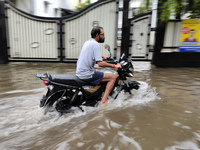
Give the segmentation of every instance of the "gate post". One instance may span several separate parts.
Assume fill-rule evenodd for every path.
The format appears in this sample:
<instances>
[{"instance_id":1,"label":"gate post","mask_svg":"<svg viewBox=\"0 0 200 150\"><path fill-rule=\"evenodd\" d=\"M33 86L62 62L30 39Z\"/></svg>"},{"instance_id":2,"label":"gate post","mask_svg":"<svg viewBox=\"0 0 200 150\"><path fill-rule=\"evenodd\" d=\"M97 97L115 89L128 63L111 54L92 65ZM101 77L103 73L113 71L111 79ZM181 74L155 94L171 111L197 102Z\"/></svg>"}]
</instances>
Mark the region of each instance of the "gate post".
<instances>
[{"instance_id":1,"label":"gate post","mask_svg":"<svg viewBox=\"0 0 200 150\"><path fill-rule=\"evenodd\" d=\"M123 15L122 30L122 34L121 49L121 54L124 53L127 57L128 59L129 55L129 47L130 31L130 20L128 18L129 8L129 4L130 0L123 0Z\"/></svg>"},{"instance_id":2,"label":"gate post","mask_svg":"<svg viewBox=\"0 0 200 150\"><path fill-rule=\"evenodd\" d=\"M164 43L165 30L166 26L166 22L162 22L160 18L161 11L163 10L161 10L163 3L167 0L158 0L158 4L157 19L157 24L155 38L155 43L153 55L152 62L151 62L152 64L158 66L156 67L160 66L161 58L162 60L161 56L161 53L160 53Z\"/></svg>"},{"instance_id":3,"label":"gate post","mask_svg":"<svg viewBox=\"0 0 200 150\"><path fill-rule=\"evenodd\" d=\"M63 62L63 52L64 54L63 49L64 51L63 44L63 38L64 40L63 36L64 34L63 29L63 25L64 25L62 21L64 20L60 19L59 24L59 33L58 31L59 35L59 42L60 46L59 44L60 56L60 62Z\"/></svg>"},{"instance_id":4,"label":"gate post","mask_svg":"<svg viewBox=\"0 0 200 150\"><path fill-rule=\"evenodd\" d=\"M1 0L0 3L0 64L6 64L8 61L7 45L6 32L6 24L5 20L6 18L5 13L5 9L4 5L5 1L3 0Z\"/></svg>"}]
</instances>

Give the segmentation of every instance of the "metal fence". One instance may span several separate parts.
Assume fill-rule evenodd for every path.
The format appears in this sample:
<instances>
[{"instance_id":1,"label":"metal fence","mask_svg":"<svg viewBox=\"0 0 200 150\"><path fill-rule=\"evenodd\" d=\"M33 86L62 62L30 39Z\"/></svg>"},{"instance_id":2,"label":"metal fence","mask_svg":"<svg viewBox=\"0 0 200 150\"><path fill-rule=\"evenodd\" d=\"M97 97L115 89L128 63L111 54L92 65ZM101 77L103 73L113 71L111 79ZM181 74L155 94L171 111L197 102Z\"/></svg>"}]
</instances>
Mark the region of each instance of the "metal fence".
<instances>
[{"instance_id":1,"label":"metal fence","mask_svg":"<svg viewBox=\"0 0 200 150\"><path fill-rule=\"evenodd\" d=\"M181 29L182 22L180 20L178 21L172 21L168 22L167 26L166 27L164 39L163 48L161 49L161 53L165 53L178 52L178 48L180 44L179 44Z\"/></svg>"},{"instance_id":2,"label":"metal fence","mask_svg":"<svg viewBox=\"0 0 200 150\"><path fill-rule=\"evenodd\" d=\"M60 18L47 18L35 16L31 15L20 10L15 7L7 1L5 1L6 29L7 37L8 59L11 60L33 60L48 61L46 60L55 61L75 61L77 60L83 44L91 38L90 31L95 26L102 26L104 30L106 36L105 43L110 45L112 54L116 55L117 23L117 17L118 5L117 1L113 0L103 0L95 3L80 12L73 15ZM103 55L107 55L107 51L103 50L103 45L101 45L101 50Z\"/></svg>"},{"instance_id":3,"label":"metal fence","mask_svg":"<svg viewBox=\"0 0 200 150\"><path fill-rule=\"evenodd\" d=\"M85 9L75 14L64 17L50 18L35 16L22 11L13 6L9 1L5 0L4 2L0 1L2 10L1 11L3 18L1 16L1 25L3 24L2 20L5 20L6 42L5 47L6 51L2 59L8 58L8 61L48 61L71 62L76 62L77 60L84 42L91 38L90 31L95 26L101 26L104 28L105 38L105 44L109 44L111 47L111 52L113 57L119 57L120 49L120 45L117 45L117 39L130 45L122 45L121 52L126 52L129 58L134 59L151 60L152 57L149 57L150 51L150 39L151 29L150 25L151 19L151 12L150 12L137 16L131 19L129 17L130 27L130 33L127 29L123 29L118 28L119 19L125 18L127 16L123 13L127 8L119 9L119 0L99 0L98 2L94 3ZM104 48L104 44L101 44L101 51L102 55L108 55L108 52ZM118 35L120 32L124 35L129 35L120 39ZM122 12L124 16L119 16ZM123 20L122 22L122 28L123 26Z\"/></svg>"},{"instance_id":4,"label":"metal fence","mask_svg":"<svg viewBox=\"0 0 200 150\"><path fill-rule=\"evenodd\" d=\"M18 59L51 59L58 60L58 44L59 46L58 39L59 25L59 20L54 19L40 18L34 17L30 15L24 13L18 10L14 7L8 3L5 3L7 10L6 9L7 20L7 39L9 51L8 50L9 60Z\"/></svg>"},{"instance_id":5,"label":"metal fence","mask_svg":"<svg viewBox=\"0 0 200 150\"><path fill-rule=\"evenodd\" d=\"M98 8L96 5L92 6L86 11L84 11L75 16L73 16L69 18L63 19L64 31L64 44L63 42L65 49L65 60L70 60L76 59L79 54L81 50L82 46L86 40L91 38L90 36L90 32L93 26L101 26L104 28L105 38L105 43L109 44L111 46L112 50L112 54L116 55L114 50L116 49L117 29L117 13L118 8L115 1L107 3L106 3L102 2L103 5L99 5ZM104 50L103 46L101 43L102 52L101 50L102 55L106 55L109 53L108 52Z\"/></svg>"},{"instance_id":6,"label":"metal fence","mask_svg":"<svg viewBox=\"0 0 200 150\"><path fill-rule=\"evenodd\" d=\"M136 16L132 19L131 20L131 28L130 32L131 32L130 40L130 44L129 53L133 59L148 59L149 52L150 46L150 40L151 24L151 12L150 12L140 15Z\"/></svg>"}]
</instances>

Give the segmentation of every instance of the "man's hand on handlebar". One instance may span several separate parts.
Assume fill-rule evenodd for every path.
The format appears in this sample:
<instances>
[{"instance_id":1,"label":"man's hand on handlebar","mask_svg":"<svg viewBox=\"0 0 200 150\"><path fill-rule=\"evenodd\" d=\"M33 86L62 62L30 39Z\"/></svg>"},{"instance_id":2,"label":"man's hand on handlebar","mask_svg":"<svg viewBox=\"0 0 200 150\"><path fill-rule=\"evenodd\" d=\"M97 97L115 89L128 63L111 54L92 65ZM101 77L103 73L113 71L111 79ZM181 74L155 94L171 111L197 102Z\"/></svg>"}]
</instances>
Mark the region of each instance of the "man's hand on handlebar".
<instances>
[{"instance_id":1,"label":"man's hand on handlebar","mask_svg":"<svg viewBox=\"0 0 200 150\"><path fill-rule=\"evenodd\" d=\"M114 59L108 56L102 56L102 58L106 60L110 60L115 61Z\"/></svg>"},{"instance_id":2,"label":"man's hand on handlebar","mask_svg":"<svg viewBox=\"0 0 200 150\"><path fill-rule=\"evenodd\" d=\"M103 59L107 59L109 57L107 56L102 56Z\"/></svg>"},{"instance_id":3,"label":"man's hand on handlebar","mask_svg":"<svg viewBox=\"0 0 200 150\"><path fill-rule=\"evenodd\" d=\"M116 63L115 68L121 68L122 67L121 64L117 64Z\"/></svg>"}]
</instances>

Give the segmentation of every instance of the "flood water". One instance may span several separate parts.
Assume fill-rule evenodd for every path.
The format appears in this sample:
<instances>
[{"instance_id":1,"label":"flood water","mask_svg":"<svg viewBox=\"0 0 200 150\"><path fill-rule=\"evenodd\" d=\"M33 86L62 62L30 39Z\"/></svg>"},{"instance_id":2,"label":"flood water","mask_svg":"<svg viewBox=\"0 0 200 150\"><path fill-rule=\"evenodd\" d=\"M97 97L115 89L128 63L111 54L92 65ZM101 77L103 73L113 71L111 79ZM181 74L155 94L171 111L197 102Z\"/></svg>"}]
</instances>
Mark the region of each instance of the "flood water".
<instances>
[{"instance_id":1,"label":"flood water","mask_svg":"<svg viewBox=\"0 0 200 150\"><path fill-rule=\"evenodd\" d=\"M113 101L112 97L109 97L109 102L106 106L96 108L84 107L85 113L77 109L74 113L61 116L56 112L50 112L45 115L43 109L39 107L39 101L42 95L44 88L43 83L33 75L36 73L42 73L47 71L53 74L75 73L75 64L45 63L18 63L15 62L4 65L0 65L0 150L40 150L102 150L200 150L200 68L157 68L148 62L133 62L135 69L135 75L131 80L135 80L141 82L141 88L137 91L133 89L133 95L121 92L117 100Z\"/></svg>"}]
</instances>

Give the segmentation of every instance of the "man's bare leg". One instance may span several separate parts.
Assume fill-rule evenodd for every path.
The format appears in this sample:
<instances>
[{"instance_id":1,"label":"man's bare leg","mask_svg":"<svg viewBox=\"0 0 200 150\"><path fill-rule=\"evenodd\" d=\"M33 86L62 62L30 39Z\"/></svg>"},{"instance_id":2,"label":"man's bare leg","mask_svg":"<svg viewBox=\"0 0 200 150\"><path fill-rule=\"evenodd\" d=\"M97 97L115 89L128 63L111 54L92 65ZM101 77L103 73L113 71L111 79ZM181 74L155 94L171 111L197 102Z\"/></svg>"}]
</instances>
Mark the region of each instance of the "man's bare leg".
<instances>
[{"instance_id":1,"label":"man's bare leg","mask_svg":"<svg viewBox=\"0 0 200 150\"><path fill-rule=\"evenodd\" d=\"M107 81L106 89L105 90L104 95L100 103L101 107L102 106L107 103L107 98L112 90L114 86L116 80L116 76L114 74L108 73L104 73L103 79L100 81L103 82Z\"/></svg>"}]
</instances>

